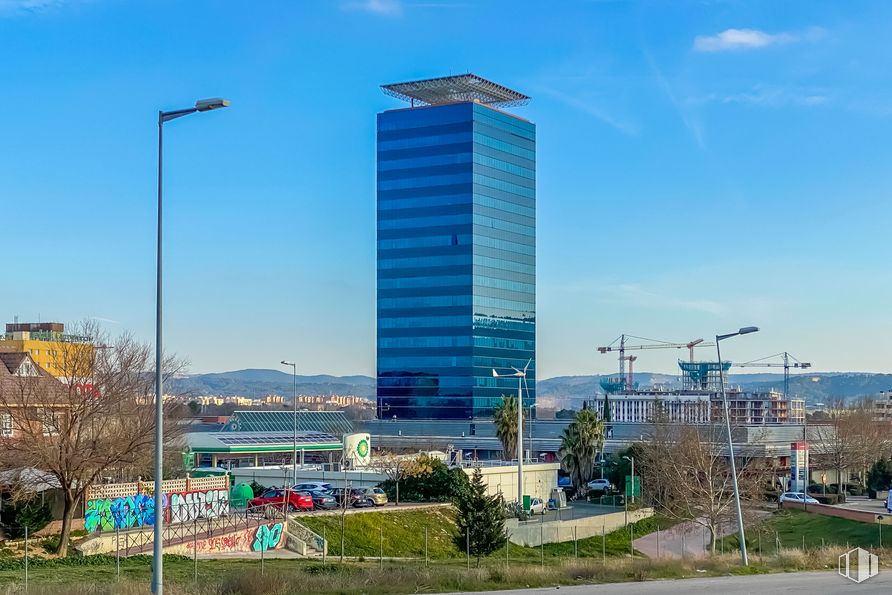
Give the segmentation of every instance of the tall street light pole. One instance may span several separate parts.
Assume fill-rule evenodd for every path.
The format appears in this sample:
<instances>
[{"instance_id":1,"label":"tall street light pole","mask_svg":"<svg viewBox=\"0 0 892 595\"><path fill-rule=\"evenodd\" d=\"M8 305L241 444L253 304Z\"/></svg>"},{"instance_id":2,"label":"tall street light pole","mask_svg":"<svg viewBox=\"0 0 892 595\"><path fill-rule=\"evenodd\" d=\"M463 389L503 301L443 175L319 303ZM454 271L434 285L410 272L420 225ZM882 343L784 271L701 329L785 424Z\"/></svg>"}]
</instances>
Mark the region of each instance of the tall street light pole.
<instances>
[{"instance_id":1,"label":"tall street light pole","mask_svg":"<svg viewBox=\"0 0 892 595\"><path fill-rule=\"evenodd\" d=\"M494 368L492 371L493 377L518 377L517 409L518 413L517 428L517 438L518 480L518 505L523 507L523 424L522 383L526 376L527 370L531 362L531 359L522 371L512 367L515 373L500 375Z\"/></svg>"},{"instance_id":2,"label":"tall street light pole","mask_svg":"<svg viewBox=\"0 0 892 595\"><path fill-rule=\"evenodd\" d=\"M737 332L720 335L716 335L716 343L720 381L720 385L723 403L727 434L728 450L730 461L738 527L741 560L742 566L748 566L748 558L745 540L744 524L742 514L733 445L731 430L729 405L725 388L724 377L724 371L722 367L722 359L720 349L720 342L725 339L740 335L757 332L760 328L753 326L740 328Z\"/></svg>"},{"instance_id":3,"label":"tall street light pole","mask_svg":"<svg viewBox=\"0 0 892 595\"><path fill-rule=\"evenodd\" d=\"M292 477L292 485L297 484L297 443L298 421L298 410L296 388L296 363L287 360L283 360L279 363L286 366L291 366L293 371L293 388L292 392L293 404L293 454Z\"/></svg>"},{"instance_id":4,"label":"tall street light pole","mask_svg":"<svg viewBox=\"0 0 892 595\"><path fill-rule=\"evenodd\" d=\"M153 559L152 592L161 595L163 591L163 498L162 490L163 472L163 411L162 340L162 231L163 227L162 158L163 124L168 121L198 112L202 112L225 108L231 104L228 100L216 98L196 101L195 107L171 111L158 111L158 168L157 191L156 297L156 340L155 383L155 475L154 490L155 520L153 536Z\"/></svg>"}]
</instances>

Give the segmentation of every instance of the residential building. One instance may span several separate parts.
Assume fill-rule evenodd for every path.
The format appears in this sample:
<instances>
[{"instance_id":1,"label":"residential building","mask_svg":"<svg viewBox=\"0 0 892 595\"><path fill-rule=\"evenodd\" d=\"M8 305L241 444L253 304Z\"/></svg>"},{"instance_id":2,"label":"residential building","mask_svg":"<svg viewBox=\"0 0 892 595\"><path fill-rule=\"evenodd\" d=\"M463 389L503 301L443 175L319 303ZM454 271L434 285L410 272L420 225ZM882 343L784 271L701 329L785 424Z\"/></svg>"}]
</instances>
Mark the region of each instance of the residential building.
<instances>
[{"instance_id":1,"label":"residential building","mask_svg":"<svg viewBox=\"0 0 892 595\"><path fill-rule=\"evenodd\" d=\"M65 407L47 406L58 401L53 400L53 393L57 392L61 396L67 387L37 364L28 352L0 352L0 440L17 438L22 431L37 430L36 424L44 424L44 435L53 435L57 413ZM40 407L36 406L34 396L40 391Z\"/></svg>"},{"instance_id":2,"label":"residential building","mask_svg":"<svg viewBox=\"0 0 892 595\"><path fill-rule=\"evenodd\" d=\"M892 390L880 391L878 395L871 400L871 403L874 419L878 421L885 421L892 420Z\"/></svg>"},{"instance_id":3,"label":"residential building","mask_svg":"<svg viewBox=\"0 0 892 595\"><path fill-rule=\"evenodd\" d=\"M47 323L20 323L16 322L6 324L6 333L0 336L0 352L24 352L29 353L33 361L40 367L54 376L63 378L71 372L66 372L66 356L74 350L86 349L93 350L92 338L65 333L64 324L51 322Z\"/></svg>"},{"instance_id":4,"label":"residential building","mask_svg":"<svg viewBox=\"0 0 892 595\"><path fill-rule=\"evenodd\" d=\"M529 97L472 74L386 85L385 93L409 102L411 107L380 112L377 121L377 400L379 418L462 419L488 417L504 394L517 394L517 378L495 378L492 369L508 373L529 365L523 403L527 408L535 402L535 165L536 129L533 123L501 109L526 103Z\"/></svg>"}]
</instances>

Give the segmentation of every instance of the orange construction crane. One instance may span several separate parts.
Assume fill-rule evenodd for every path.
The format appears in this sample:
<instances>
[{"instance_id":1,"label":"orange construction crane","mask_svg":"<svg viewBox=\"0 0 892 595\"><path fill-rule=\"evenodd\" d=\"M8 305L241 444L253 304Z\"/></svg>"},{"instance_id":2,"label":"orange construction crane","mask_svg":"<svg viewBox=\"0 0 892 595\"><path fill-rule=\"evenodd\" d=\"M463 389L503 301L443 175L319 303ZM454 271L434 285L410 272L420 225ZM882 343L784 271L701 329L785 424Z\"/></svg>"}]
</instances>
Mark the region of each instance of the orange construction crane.
<instances>
[{"instance_id":1,"label":"orange construction crane","mask_svg":"<svg viewBox=\"0 0 892 595\"><path fill-rule=\"evenodd\" d=\"M689 350L690 360L694 362L694 347L699 346L706 347L715 345L711 342L706 342L701 338L685 343L676 343L663 341L623 334L607 346L597 348L598 352L603 354L608 352L619 351L619 375L626 384L626 388L631 389L633 385L632 362L625 354L626 350L664 349L669 348L681 349L685 348ZM626 345L626 339L635 339L643 341L651 341L651 344L630 345ZM630 362L628 376L626 379L625 364L626 360Z\"/></svg>"}]
</instances>

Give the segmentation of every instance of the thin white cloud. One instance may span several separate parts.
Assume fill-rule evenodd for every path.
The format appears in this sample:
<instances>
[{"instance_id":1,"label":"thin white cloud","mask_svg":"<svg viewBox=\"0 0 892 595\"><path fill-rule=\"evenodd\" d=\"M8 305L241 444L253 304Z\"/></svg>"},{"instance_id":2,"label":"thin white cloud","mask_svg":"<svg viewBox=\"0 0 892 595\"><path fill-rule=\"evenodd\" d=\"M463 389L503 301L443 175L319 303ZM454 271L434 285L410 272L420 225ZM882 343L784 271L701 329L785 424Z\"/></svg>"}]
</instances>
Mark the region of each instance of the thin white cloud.
<instances>
[{"instance_id":1,"label":"thin white cloud","mask_svg":"<svg viewBox=\"0 0 892 595\"><path fill-rule=\"evenodd\" d=\"M818 27L814 27L802 32L787 32L769 33L756 29L742 29L730 28L711 36L697 36L694 41L694 50L701 52L716 52L750 50L794 43L804 41L815 41L824 36L824 30Z\"/></svg>"},{"instance_id":2,"label":"thin white cloud","mask_svg":"<svg viewBox=\"0 0 892 595\"><path fill-rule=\"evenodd\" d=\"M94 317L90 317L90 319L95 321L108 323L111 324L120 324L120 322L116 320L111 319L102 317L92 316Z\"/></svg>"},{"instance_id":3,"label":"thin white cloud","mask_svg":"<svg viewBox=\"0 0 892 595\"><path fill-rule=\"evenodd\" d=\"M657 64L649 50L645 47L643 52L658 84L666 95L682 121L685 127L689 132L701 150L706 150L706 145L704 136L704 132L699 120L678 100L669 82Z\"/></svg>"},{"instance_id":4,"label":"thin white cloud","mask_svg":"<svg viewBox=\"0 0 892 595\"><path fill-rule=\"evenodd\" d=\"M403 4L397 0L357 0L341 3L342 9L349 11L359 11L381 16L397 16L401 15L403 11Z\"/></svg>"},{"instance_id":5,"label":"thin white cloud","mask_svg":"<svg viewBox=\"0 0 892 595\"><path fill-rule=\"evenodd\" d=\"M470 5L460 2L450 2L446 1L440 2L435 1L431 2L407 2L403 0L346 0L341 2L340 6L342 10L349 12L362 12L374 15L388 17L401 17L406 10L419 9L429 9L462 8Z\"/></svg>"},{"instance_id":6,"label":"thin white cloud","mask_svg":"<svg viewBox=\"0 0 892 595\"><path fill-rule=\"evenodd\" d=\"M83 3L86 0L0 0L0 15L9 15L19 13L37 13L62 7L79 2Z\"/></svg>"},{"instance_id":7,"label":"thin white cloud","mask_svg":"<svg viewBox=\"0 0 892 595\"><path fill-rule=\"evenodd\" d=\"M712 103L729 104L740 104L771 108L791 106L814 107L825 105L831 102L829 91L822 89L804 89L787 86L772 86L759 84L753 86L750 90L737 93L712 93L703 96L687 98L685 103L689 105L703 105Z\"/></svg>"},{"instance_id":8,"label":"thin white cloud","mask_svg":"<svg viewBox=\"0 0 892 595\"><path fill-rule=\"evenodd\" d=\"M637 284L621 284L601 288L608 300L620 302L624 304L644 308L693 311L714 315L721 315L727 312L727 308L723 304L710 300L700 298L688 299L659 294L645 289Z\"/></svg>"},{"instance_id":9,"label":"thin white cloud","mask_svg":"<svg viewBox=\"0 0 892 595\"><path fill-rule=\"evenodd\" d=\"M610 114L602 108L591 101L587 101L579 97L572 95L551 87L538 87L537 92L555 99L563 103L586 113L605 123L626 135L634 136L640 133L640 127L637 123L624 120Z\"/></svg>"}]
</instances>

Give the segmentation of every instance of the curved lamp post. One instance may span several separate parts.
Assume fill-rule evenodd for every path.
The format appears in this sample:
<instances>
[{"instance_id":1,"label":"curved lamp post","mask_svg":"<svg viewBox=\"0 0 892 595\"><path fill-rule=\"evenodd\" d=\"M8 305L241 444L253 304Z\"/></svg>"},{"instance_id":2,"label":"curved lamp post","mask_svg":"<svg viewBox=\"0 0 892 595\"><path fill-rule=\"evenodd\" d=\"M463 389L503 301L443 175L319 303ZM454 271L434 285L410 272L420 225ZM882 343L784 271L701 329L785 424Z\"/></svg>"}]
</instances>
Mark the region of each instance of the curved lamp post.
<instances>
[{"instance_id":1,"label":"curved lamp post","mask_svg":"<svg viewBox=\"0 0 892 595\"><path fill-rule=\"evenodd\" d=\"M156 341L155 384L155 457L154 466L155 480L154 485L155 521L153 535L153 557L152 592L161 595L163 591L163 495L162 491L163 471L163 389L162 366L162 210L163 203L162 182L162 156L163 124L168 121L198 112L204 112L229 107L230 101L219 98L198 100L194 107L171 111L158 111L158 161L157 194L156 297Z\"/></svg>"},{"instance_id":2,"label":"curved lamp post","mask_svg":"<svg viewBox=\"0 0 892 595\"><path fill-rule=\"evenodd\" d=\"M743 566L748 566L748 558L745 540L745 534L739 492L731 431L729 406L726 394L720 349L720 341L737 336L757 332L760 328L753 326L741 328L736 332L716 336L715 340L717 352L720 377L720 385L723 403L727 434L729 457L730 461L739 537L741 562Z\"/></svg>"}]
</instances>

